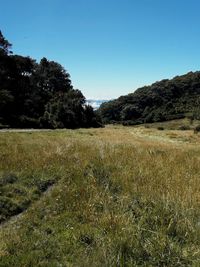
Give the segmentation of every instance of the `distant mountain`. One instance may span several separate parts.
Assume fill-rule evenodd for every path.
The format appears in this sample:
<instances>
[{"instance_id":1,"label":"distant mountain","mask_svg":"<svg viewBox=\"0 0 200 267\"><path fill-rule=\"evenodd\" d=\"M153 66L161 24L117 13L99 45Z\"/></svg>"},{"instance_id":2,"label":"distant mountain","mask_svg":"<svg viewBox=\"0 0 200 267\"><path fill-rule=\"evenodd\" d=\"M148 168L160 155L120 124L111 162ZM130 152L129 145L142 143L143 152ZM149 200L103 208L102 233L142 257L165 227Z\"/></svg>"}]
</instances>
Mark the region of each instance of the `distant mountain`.
<instances>
[{"instance_id":1,"label":"distant mountain","mask_svg":"<svg viewBox=\"0 0 200 267\"><path fill-rule=\"evenodd\" d=\"M146 86L138 89L134 92L124 96L119 97L118 99L106 102L101 105L98 111L105 123L111 123L116 122L123 123L124 125L145 123L150 122L164 121L188 117L200 119L200 71L196 72L190 72L181 76L177 76L170 80L166 79L155 83L150 86Z\"/></svg>"},{"instance_id":2,"label":"distant mountain","mask_svg":"<svg viewBox=\"0 0 200 267\"><path fill-rule=\"evenodd\" d=\"M86 100L86 103L92 106L95 110L99 108L101 104L106 102L109 100L99 100L90 99Z\"/></svg>"}]
</instances>

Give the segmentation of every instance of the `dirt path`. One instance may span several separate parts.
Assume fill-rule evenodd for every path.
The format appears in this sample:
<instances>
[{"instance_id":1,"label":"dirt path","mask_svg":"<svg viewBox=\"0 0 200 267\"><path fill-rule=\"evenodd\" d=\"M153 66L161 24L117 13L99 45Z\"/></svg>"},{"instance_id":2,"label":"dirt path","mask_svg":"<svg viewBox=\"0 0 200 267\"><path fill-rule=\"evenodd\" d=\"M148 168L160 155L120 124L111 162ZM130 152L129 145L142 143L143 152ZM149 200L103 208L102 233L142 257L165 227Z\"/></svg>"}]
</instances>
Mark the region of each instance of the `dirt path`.
<instances>
[{"instance_id":1,"label":"dirt path","mask_svg":"<svg viewBox=\"0 0 200 267\"><path fill-rule=\"evenodd\" d=\"M30 132L42 132L55 131L51 129L2 129L1 128L0 133L11 132L23 133Z\"/></svg>"}]
</instances>

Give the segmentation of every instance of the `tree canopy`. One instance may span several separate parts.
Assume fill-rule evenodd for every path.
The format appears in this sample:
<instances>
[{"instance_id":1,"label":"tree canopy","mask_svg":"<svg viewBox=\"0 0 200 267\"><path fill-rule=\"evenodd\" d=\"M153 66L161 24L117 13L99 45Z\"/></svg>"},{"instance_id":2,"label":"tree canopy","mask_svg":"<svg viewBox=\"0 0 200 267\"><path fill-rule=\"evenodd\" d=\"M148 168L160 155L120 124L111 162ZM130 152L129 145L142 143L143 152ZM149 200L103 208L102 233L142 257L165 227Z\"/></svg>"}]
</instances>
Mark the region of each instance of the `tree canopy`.
<instances>
[{"instance_id":1,"label":"tree canopy","mask_svg":"<svg viewBox=\"0 0 200 267\"><path fill-rule=\"evenodd\" d=\"M102 125L100 120L91 107L87 105L84 97L80 90L76 90L73 88L69 73L58 63L53 61L49 61L45 56L38 64L33 58L17 55L13 55L11 51L12 45L7 41L0 30L0 127L24 127L47 128L67 128L90 127L99 127Z\"/></svg>"}]
</instances>

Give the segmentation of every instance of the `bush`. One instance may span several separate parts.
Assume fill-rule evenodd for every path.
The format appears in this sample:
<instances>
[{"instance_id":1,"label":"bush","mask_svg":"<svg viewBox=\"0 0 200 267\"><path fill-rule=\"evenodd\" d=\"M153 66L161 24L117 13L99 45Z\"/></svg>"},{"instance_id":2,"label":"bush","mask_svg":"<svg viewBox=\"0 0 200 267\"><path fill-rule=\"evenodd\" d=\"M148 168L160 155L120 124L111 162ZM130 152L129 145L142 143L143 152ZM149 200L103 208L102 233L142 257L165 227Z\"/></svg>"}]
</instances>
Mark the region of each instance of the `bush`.
<instances>
[{"instance_id":1,"label":"bush","mask_svg":"<svg viewBox=\"0 0 200 267\"><path fill-rule=\"evenodd\" d=\"M190 127L187 125L182 125L177 129L180 130L190 130Z\"/></svg>"},{"instance_id":2,"label":"bush","mask_svg":"<svg viewBox=\"0 0 200 267\"><path fill-rule=\"evenodd\" d=\"M9 127L9 125L5 125L0 123L0 129L8 129Z\"/></svg>"},{"instance_id":3,"label":"bush","mask_svg":"<svg viewBox=\"0 0 200 267\"><path fill-rule=\"evenodd\" d=\"M23 115L19 117L19 121L17 121L17 124L15 126L19 128L39 128L39 120L34 118L28 117Z\"/></svg>"},{"instance_id":4,"label":"bush","mask_svg":"<svg viewBox=\"0 0 200 267\"><path fill-rule=\"evenodd\" d=\"M164 130L164 127L160 126L156 128L159 130Z\"/></svg>"},{"instance_id":5,"label":"bush","mask_svg":"<svg viewBox=\"0 0 200 267\"><path fill-rule=\"evenodd\" d=\"M194 132L196 135L199 131L200 133L200 125L198 125L194 128Z\"/></svg>"},{"instance_id":6,"label":"bush","mask_svg":"<svg viewBox=\"0 0 200 267\"><path fill-rule=\"evenodd\" d=\"M133 126L138 124L137 121L127 120L128 121L123 121L122 124L124 126Z\"/></svg>"}]
</instances>

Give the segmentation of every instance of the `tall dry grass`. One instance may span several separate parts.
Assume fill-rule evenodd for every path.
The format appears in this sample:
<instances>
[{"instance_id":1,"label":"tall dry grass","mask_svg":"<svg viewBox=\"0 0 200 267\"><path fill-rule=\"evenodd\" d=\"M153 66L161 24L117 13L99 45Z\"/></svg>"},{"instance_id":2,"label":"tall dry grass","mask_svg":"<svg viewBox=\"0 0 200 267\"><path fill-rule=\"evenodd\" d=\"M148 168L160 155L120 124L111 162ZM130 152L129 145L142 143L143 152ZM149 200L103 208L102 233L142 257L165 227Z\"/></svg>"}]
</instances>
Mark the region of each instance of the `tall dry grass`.
<instances>
[{"instance_id":1,"label":"tall dry grass","mask_svg":"<svg viewBox=\"0 0 200 267\"><path fill-rule=\"evenodd\" d=\"M193 137L192 132L181 133L174 131L175 137L171 138L168 131L160 133L155 129L133 128L125 128L116 126L103 129L77 130L25 133L1 133L0 144L0 167L1 175L4 182L1 186L5 204L8 200L12 203L23 203L24 199L29 200L21 216L15 217L7 216L0 230L0 266L175 266L200 266L200 206L200 170L199 166L200 154L200 148L197 144L198 136ZM17 180L11 183L4 178L10 174L15 175ZM39 190L50 181L51 188L49 191ZM19 195L19 189L23 192L23 196Z\"/></svg>"}]
</instances>

